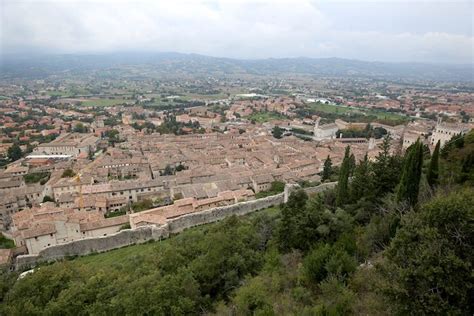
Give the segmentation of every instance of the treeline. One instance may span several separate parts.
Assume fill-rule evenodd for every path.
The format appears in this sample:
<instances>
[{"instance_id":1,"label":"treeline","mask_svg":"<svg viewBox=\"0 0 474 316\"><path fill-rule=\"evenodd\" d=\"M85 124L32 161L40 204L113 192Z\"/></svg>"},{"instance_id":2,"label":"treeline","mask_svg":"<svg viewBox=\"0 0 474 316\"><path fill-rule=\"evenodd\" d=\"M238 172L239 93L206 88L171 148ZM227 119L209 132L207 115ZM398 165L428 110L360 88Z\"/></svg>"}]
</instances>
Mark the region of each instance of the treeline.
<instances>
[{"instance_id":1,"label":"treeline","mask_svg":"<svg viewBox=\"0 0 474 316\"><path fill-rule=\"evenodd\" d=\"M127 256L116 255L112 252L100 255L89 263L83 258L42 267L18 282L14 273L3 273L0 282L0 315L66 315L70 314L179 315L185 314L252 315L472 315L474 287L473 263L474 219L474 131L467 135L456 137L442 148L438 145L431 155L419 141L410 147L403 156L391 154L390 139L386 137L376 158L372 161L367 157L357 162L348 148L337 174L338 187L310 197L302 190L292 193L288 202L275 211L267 210L251 216L230 218L222 222L186 231L165 241L148 245L145 251L129 247Z\"/></svg>"},{"instance_id":2,"label":"treeline","mask_svg":"<svg viewBox=\"0 0 474 316\"><path fill-rule=\"evenodd\" d=\"M383 137L388 134L387 130L382 127L376 127L374 128L369 122L364 129L356 129L352 128L339 130L336 133L336 137L351 138L367 138L367 139L372 137L376 139L379 139Z\"/></svg>"},{"instance_id":3,"label":"treeline","mask_svg":"<svg viewBox=\"0 0 474 316\"><path fill-rule=\"evenodd\" d=\"M176 121L176 117L171 115L166 117L161 125L157 126L150 122L144 122L143 124L139 124L136 122L130 125L135 129L140 131L144 130L148 133L157 132L161 134L171 134L180 135L185 134L183 129L187 128L191 129L193 133L204 133L205 131L200 125L199 121L193 121L195 122L190 121L186 123L184 122L180 122Z\"/></svg>"}]
</instances>

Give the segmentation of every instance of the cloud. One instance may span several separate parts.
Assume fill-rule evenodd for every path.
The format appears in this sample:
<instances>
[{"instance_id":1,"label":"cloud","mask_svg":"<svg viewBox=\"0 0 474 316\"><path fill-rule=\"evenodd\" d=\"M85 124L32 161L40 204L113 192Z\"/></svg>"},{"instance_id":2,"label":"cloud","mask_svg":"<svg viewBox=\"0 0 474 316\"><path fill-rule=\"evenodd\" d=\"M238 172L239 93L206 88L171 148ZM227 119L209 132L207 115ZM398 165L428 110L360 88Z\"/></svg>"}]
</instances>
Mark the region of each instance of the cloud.
<instances>
[{"instance_id":1,"label":"cloud","mask_svg":"<svg viewBox=\"0 0 474 316\"><path fill-rule=\"evenodd\" d=\"M89 53L119 51L173 51L242 58L288 57L300 56L315 57L340 57L370 60L454 62L472 63L474 42L472 33L450 28L444 30L436 20L440 13L436 11L430 16L420 15L421 29L411 25L408 31L404 25L393 25L389 30L384 25L385 16L391 13L383 12L381 20L375 18L382 9L377 5L370 5L356 14L352 10L341 10L349 4L305 0L249 1L119 1L105 0L87 1L49 0L44 1L24 0L20 1L0 0L2 12L0 38L2 53L19 52ZM466 16L453 9L447 19L456 24L456 19L466 25ZM371 17L374 22L363 24L364 17ZM405 1L399 1L400 8L411 4ZM443 2L450 8L457 3ZM399 11L392 22L402 17ZM424 12L427 3L421 1ZM355 23L351 16L358 18Z\"/></svg>"}]
</instances>

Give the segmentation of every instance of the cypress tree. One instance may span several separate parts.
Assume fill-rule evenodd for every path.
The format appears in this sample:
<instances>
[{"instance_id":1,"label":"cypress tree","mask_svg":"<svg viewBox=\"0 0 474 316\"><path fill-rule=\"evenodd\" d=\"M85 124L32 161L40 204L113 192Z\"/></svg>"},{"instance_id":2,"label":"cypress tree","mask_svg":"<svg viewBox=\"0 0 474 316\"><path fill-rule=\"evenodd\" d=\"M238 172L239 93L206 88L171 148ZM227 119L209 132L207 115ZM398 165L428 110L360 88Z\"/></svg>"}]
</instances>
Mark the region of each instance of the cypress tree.
<instances>
[{"instance_id":1,"label":"cypress tree","mask_svg":"<svg viewBox=\"0 0 474 316\"><path fill-rule=\"evenodd\" d=\"M435 148L432 156L430 162L428 170L427 181L431 188L433 188L438 184L439 176L439 159L440 145L440 141L438 141Z\"/></svg>"},{"instance_id":2,"label":"cypress tree","mask_svg":"<svg viewBox=\"0 0 474 316\"><path fill-rule=\"evenodd\" d=\"M474 178L474 153L472 152L471 152L463 159L462 164L461 171L459 176L457 182L462 183L466 182L467 181L473 182Z\"/></svg>"},{"instance_id":3,"label":"cypress tree","mask_svg":"<svg viewBox=\"0 0 474 316\"><path fill-rule=\"evenodd\" d=\"M421 175L423 159L423 145L418 139L415 144L408 148L405 156L403 168L401 177L397 192L397 201L406 201L412 206L416 205L418 200L419 186Z\"/></svg>"},{"instance_id":4,"label":"cypress tree","mask_svg":"<svg viewBox=\"0 0 474 316\"><path fill-rule=\"evenodd\" d=\"M364 158L355 169L353 178L351 182L350 189L351 200L354 202L358 201L361 198L369 195L372 188L372 180L369 174L369 165L367 153Z\"/></svg>"},{"instance_id":5,"label":"cypress tree","mask_svg":"<svg viewBox=\"0 0 474 316\"><path fill-rule=\"evenodd\" d=\"M332 161L329 155L328 156L324 163L324 168L322 174L322 181L329 180L332 174Z\"/></svg>"},{"instance_id":6,"label":"cypress tree","mask_svg":"<svg viewBox=\"0 0 474 316\"><path fill-rule=\"evenodd\" d=\"M350 147L347 145L345 152L344 158L340 169L337 187L336 198L336 206L340 206L347 202L349 190L348 185L348 181L351 165L350 151Z\"/></svg>"},{"instance_id":7,"label":"cypress tree","mask_svg":"<svg viewBox=\"0 0 474 316\"><path fill-rule=\"evenodd\" d=\"M401 165L399 156L394 156L390 154L391 144L391 138L388 133L384 138L382 143L379 147L381 151L379 153L373 166L374 180L374 195L377 197L382 197L389 192L393 192L396 186L399 182L400 173L400 169Z\"/></svg>"},{"instance_id":8,"label":"cypress tree","mask_svg":"<svg viewBox=\"0 0 474 316\"><path fill-rule=\"evenodd\" d=\"M351 153L349 157L349 175L352 176L354 171L356 167L356 161L355 157L353 153Z\"/></svg>"}]
</instances>

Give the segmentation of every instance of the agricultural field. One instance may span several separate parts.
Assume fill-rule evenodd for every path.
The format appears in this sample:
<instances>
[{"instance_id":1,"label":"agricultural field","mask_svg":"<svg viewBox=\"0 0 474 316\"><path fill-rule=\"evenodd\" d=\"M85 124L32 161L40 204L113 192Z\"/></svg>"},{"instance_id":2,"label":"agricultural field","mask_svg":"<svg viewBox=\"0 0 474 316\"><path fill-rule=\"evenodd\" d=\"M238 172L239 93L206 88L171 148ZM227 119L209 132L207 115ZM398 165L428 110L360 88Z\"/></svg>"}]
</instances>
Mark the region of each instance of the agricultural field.
<instances>
[{"instance_id":1,"label":"agricultural field","mask_svg":"<svg viewBox=\"0 0 474 316\"><path fill-rule=\"evenodd\" d=\"M134 102L133 100L129 100L121 98L115 98L113 99L84 99L81 103L82 106L95 106L104 107L108 106L119 105L125 103Z\"/></svg>"},{"instance_id":2,"label":"agricultural field","mask_svg":"<svg viewBox=\"0 0 474 316\"><path fill-rule=\"evenodd\" d=\"M54 97L66 97L71 95L72 94L68 91L48 91L44 94Z\"/></svg>"},{"instance_id":3,"label":"agricultural field","mask_svg":"<svg viewBox=\"0 0 474 316\"><path fill-rule=\"evenodd\" d=\"M344 106L334 105L319 103L310 103L310 108L315 111L338 115L363 114L361 115L372 116L378 120L386 122L401 123L406 122L409 118L404 115L396 113L384 111L385 110L367 109L353 108Z\"/></svg>"},{"instance_id":4,"label":"agricultural field","mask_svg":"<svg viewBox=\"0 0 474 316\"><path fill-rule=\"evenodd\" d=\"M278 113L274 112L256 112L246 118L249 120L254 121L258 123L262 123L272 121L272 120L285 119L286 117Z\"/></svg>"}]
</instances>

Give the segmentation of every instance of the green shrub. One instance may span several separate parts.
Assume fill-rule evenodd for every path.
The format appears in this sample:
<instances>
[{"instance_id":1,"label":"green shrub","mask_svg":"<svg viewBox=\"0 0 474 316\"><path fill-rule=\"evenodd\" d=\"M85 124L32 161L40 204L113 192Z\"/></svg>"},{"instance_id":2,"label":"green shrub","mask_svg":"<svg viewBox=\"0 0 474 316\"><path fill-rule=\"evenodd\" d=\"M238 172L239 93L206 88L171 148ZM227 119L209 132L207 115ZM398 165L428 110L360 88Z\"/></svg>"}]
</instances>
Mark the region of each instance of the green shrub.
<instances>
[{"instance_id":1,"label":"green shrub","mask_svg":"<svg viewBox=\"0 0 474 316\"><path fill-rule=\"evenodd\" d=\"M305 275L308 280L313 282L318 283L326 278L328 271L327 273L326 265L331 255L332 250L330 244L323 244L318 246L311 250L305 258L303 263Z\"/></svg>"}]
</instances>

